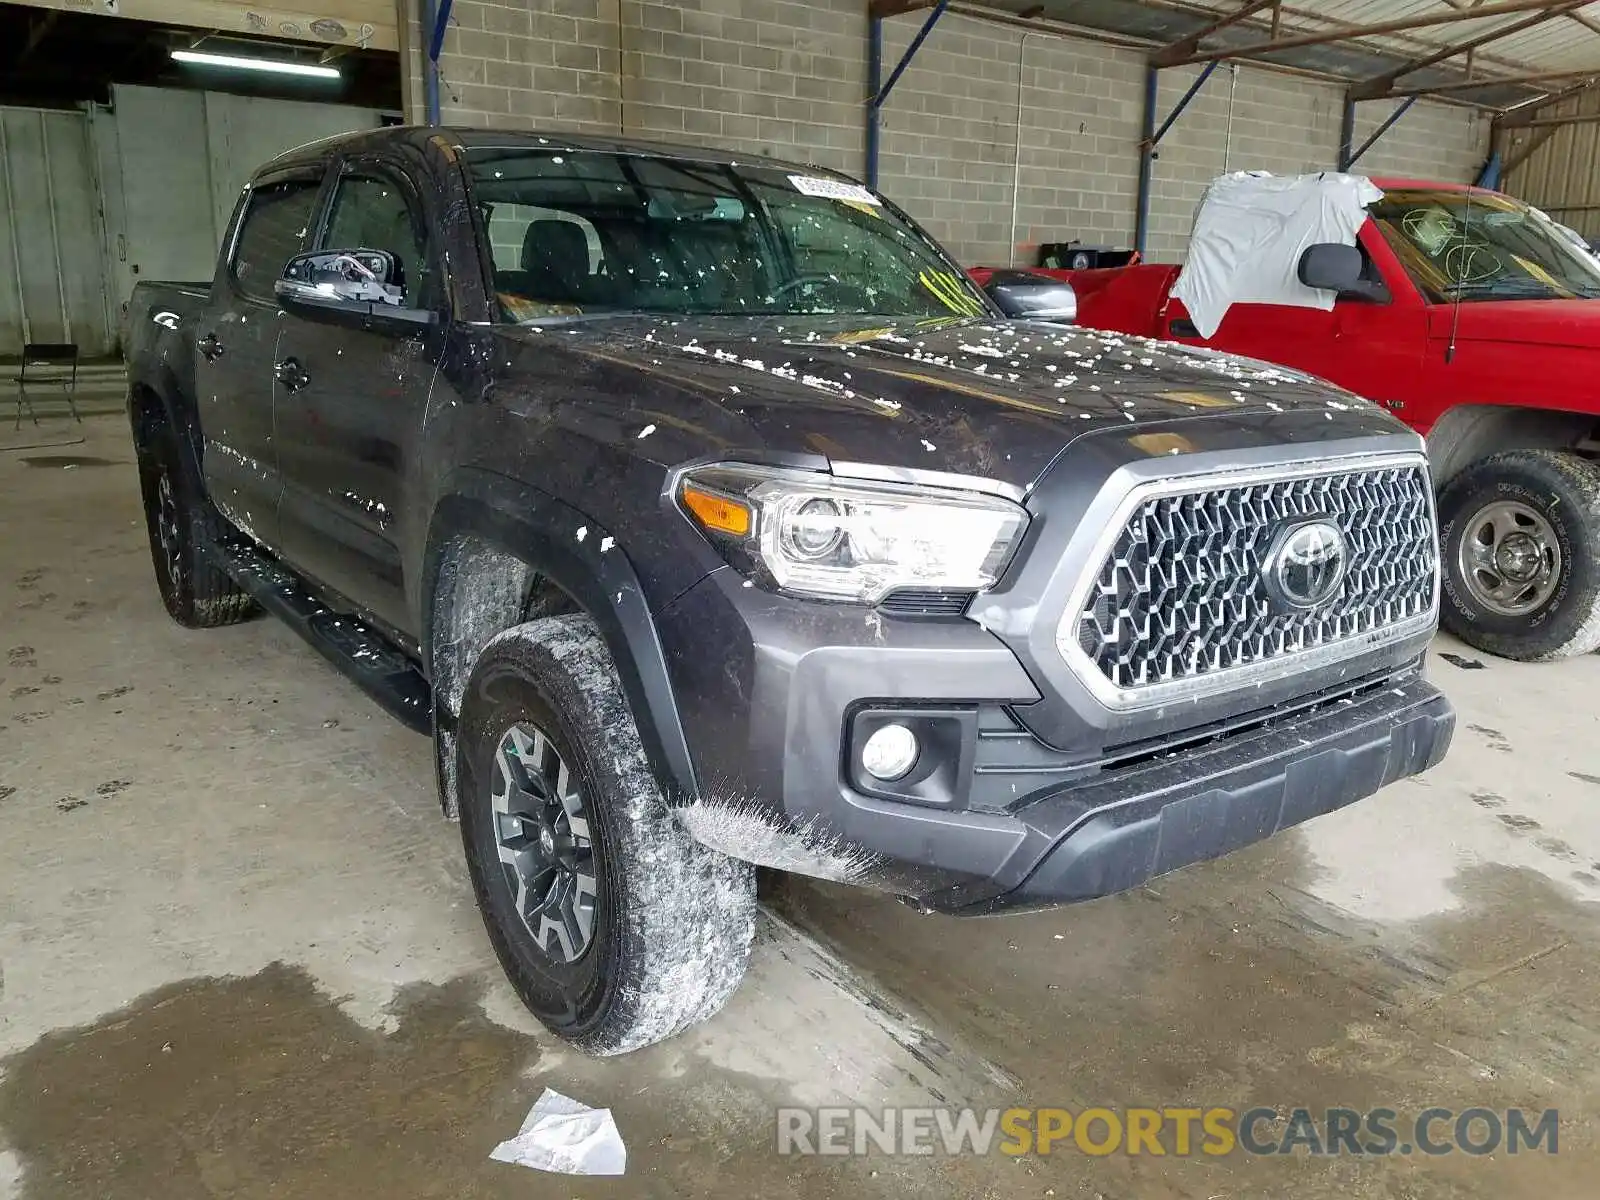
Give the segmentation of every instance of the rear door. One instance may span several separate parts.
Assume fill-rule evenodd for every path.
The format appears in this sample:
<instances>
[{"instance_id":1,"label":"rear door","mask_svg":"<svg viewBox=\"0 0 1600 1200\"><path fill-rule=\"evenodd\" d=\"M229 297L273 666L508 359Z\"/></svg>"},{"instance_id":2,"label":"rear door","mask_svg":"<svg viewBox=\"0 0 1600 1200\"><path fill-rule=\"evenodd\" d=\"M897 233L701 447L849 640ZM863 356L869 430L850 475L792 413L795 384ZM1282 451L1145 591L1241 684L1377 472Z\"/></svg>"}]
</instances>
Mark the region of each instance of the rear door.
<instances>
[{"instance_id":1,"label":"rear door","mask_svg":"<svg viewBox=\"0 0 1600 1200\"><path fill-rule=\"evenodd\" d=\"M221 255L210 301L194 327L195 392L203 437L203 468L209 496L233 523L269 547L279 548L277 510L281 485L273 412L274 364L280 321L273 287L287 261L304 247L317 205L322 171L317 168L297 170L257 180L242 196Z\"/></svg>"},{"instance_id":2,"label":"rear door","mask_svg":"<svg viewBox=\"0 0 1600 1200\"><path fill-rule=\"evenodd\" d=\"M283 489L280 513L285 552L298 568L391 630L410 635L401 549L412 514L405 503L406 466L413 461L445 327L437 249L429 241L421 200L405 175L376 159L356 158L344 163L334 181L316 247L320 250L376 249L390 252L400 265L406 309L432 309L438 318L432 326L399 326L377 318L363 326L291 314L284 315L277 359L281 378L275 404Z\"/></svg>"}]
</instances>

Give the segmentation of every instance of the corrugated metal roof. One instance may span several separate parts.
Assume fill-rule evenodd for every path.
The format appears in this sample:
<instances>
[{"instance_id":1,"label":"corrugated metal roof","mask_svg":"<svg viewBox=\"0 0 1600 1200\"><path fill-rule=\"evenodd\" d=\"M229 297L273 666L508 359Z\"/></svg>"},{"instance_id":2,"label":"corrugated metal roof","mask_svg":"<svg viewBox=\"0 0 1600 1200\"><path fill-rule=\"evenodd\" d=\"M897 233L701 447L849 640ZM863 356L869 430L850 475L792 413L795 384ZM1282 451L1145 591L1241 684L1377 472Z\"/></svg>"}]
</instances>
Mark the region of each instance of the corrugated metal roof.
<instances>
[{"instance_id":1,"label":"corrugated metal roof","mask_svg":"<svg viewBox=\"0 0 1600 1200\"><path fill-rule=\"evenodd\" d=\"M1371 39L1371 45L1422 54L1524 21L1529 14L1516 14L1471 20L1472 0L1333 0L1321 0L1313 5L1286 5L1283 11L1284 26L1311 32L1344 26L1364 26L1458 10L1463 20ZM1600 35L1585 25L1585 21L1600 27L1600 4L1591 3L1569 15L1557 16L1493 42L1477 52L1478 62L1504 64L1510 73L1593 67L1600 71ZM1238 5L1207 2L1195 6L1221 14Z\"/></svg>"},{"instance_id":2,"label":"corrugated metal roof","mask_svg":"<svg viewBox=\"0 0 1600 1200\"><path fill-rule=\"evenodd\" d=\"M1344 27L1359 35L1359 27L1425 16L1461 14L1458 20L1386 35L1358 37L1261 55L1258 60L1350 79L1369 79L1410 61L1543 14L1533 11L1472 18L1473 7L1503 0L1302 0L1282 6L1280 36L1334 31ZM987 0L992 7L1152 41L1169 42L1188 36L1239 7L1242 0L1061 0L1037 4L1026 0ZM1473 53L1473 75L1510 76L1563 70L1600 72L1600 0L1561 15L1554 15L1487 44ZM1208 50L1258 45L1267 38L1270 9L1213 35L1203 45ZM1402 86L1418 86L1464 80L1465 56L1460 56L1407 76ZM1492 107L1508 105L1544 90L1501 86L1451 95Z\"/></svg>"}]
</instances>

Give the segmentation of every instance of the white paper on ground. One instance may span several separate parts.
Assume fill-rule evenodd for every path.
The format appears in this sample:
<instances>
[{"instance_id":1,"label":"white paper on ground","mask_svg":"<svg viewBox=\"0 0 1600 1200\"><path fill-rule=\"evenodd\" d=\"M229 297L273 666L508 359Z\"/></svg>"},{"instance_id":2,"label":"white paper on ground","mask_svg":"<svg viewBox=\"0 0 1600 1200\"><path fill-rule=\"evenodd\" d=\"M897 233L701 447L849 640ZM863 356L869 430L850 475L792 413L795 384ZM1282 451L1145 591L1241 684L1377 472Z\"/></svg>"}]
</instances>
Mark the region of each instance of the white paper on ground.
<instances>
[{"instance_id":1,"label":"white paper on ground","mask_svg":"<svg viewBox=\"0 0 1600 1200\"><path fill-rule=\"evenodd\" d=\"M497 1145L489 1154L492 1160L522 1165L536 1169L574 1175L624 1175L626 1162L626 1149L610 1110L590 1108L547 1087L533 1106L516 1136Z\"/></svg>"},{"instance_id":2,"label":"white paper on ground","mask_svg":"<svg viewBox=\"0 0 1600 1200\"><path fill-rule=\"evenodd\" d=\"M1187 260L1172 295L1182 301L1202 338L1212 337L1232 303L1265 303L1331 310L1336 299L1332 292L1305 287L1298 279L1298 263L1306 247L1319 243L1353 244L1367 216L1366 206L1381 198L1383 193L1364 176L1332 172L1282 177L1256 172L1238 172L1216 178L1204 194L1195 222Z\"/></svg>"}]
</instances>

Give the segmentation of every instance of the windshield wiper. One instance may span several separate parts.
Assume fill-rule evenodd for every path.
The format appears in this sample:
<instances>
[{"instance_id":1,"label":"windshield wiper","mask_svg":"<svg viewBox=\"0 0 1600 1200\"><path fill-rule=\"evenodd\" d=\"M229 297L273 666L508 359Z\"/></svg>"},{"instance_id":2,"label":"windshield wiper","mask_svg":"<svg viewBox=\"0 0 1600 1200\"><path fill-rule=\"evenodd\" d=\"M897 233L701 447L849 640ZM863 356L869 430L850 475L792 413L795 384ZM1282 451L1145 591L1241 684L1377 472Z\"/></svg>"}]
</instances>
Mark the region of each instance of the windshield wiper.
<instances>
[{"instance_id":1,"label":"windshield wiper","mask_svg":"<svg viewBox=\"0 0 1600 1200\"><path fill-rule=\"evenodd\" d=\"M1484 299L1558 299L1562 297L1558 291L1539 281L1530 279L1523 281L1500 280L1468 283L1459 283L1445 289L1446 295L1463 298Z\"/></svg>"}]
</instances>

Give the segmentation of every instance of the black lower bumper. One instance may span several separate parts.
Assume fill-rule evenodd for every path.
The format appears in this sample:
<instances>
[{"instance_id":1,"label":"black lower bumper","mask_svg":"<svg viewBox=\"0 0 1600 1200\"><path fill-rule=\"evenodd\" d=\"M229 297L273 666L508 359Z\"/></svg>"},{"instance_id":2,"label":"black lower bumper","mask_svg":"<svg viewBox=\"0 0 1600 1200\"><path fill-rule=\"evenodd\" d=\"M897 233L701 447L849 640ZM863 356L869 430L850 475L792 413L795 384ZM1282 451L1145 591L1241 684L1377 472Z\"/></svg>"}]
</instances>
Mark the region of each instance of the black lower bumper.
<instances>
[{"instance_id":1,"label":"black lower bumper","mask_svg":"<svg viewBox=\"0 0 1600 1200\"><path fill-rule=\"evenodd\" d=\"M1446 698L1420 677L1285 722L1122 773L1104 784L1082 786L1040 800L1017 815L1027 821L1034 839L1053 837L1021 884L1004 894L953 910L973 914L1084 901L1132 888L1155 876L1222 855L1370 795L1396 780L1425 771L1443 758L1452 737L1455 714Z\"/></svg>"}]
</instances>

